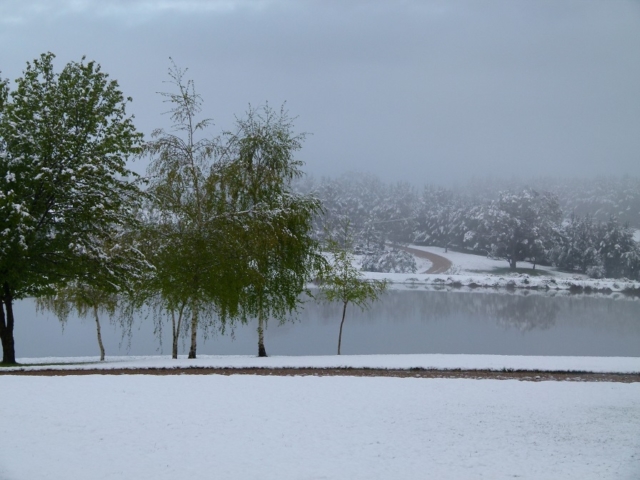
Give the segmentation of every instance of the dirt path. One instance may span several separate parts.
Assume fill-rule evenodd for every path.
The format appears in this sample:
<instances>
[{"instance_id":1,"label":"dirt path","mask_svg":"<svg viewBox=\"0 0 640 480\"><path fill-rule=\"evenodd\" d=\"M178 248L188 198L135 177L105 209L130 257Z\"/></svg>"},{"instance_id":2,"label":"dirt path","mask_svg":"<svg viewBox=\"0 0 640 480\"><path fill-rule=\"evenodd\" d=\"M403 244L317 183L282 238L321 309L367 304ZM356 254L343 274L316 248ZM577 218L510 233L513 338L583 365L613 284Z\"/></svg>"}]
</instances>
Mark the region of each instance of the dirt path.
<instances>
[{"instance_id":1,"label":"dirt path","mask_svg":"<svg viewBox=\"0 0 640 480\"><path fill-rule=\"evenodd\" d=\"M272 376L343 376L366 377L423 378L443 378L450 379L454 378L475 379L514 380L538 382L543 381L604 382L629 383L635 383L640 382L640 374L623 374L576 372L515 371L463 370L407 369L342 368L227 368L192 367L188 368L149 368L127 369L79 369L0 371L0 375L41 376L126 375L249 375Z\"/></svg>"},{"instance_id":2,"label":"dirt path","mask_svg":"<svg viewBox=\"0 0 640 480\"><path fill-rule=\"evenodd\" d=\"M446 272L452 267L452 263L447 259L439 255L432 253L408 247L398 247L420 258L427 259L432 262L431 268L426 271L420 273L431 274L441 274Z\"/></svg>"}]
</instances>

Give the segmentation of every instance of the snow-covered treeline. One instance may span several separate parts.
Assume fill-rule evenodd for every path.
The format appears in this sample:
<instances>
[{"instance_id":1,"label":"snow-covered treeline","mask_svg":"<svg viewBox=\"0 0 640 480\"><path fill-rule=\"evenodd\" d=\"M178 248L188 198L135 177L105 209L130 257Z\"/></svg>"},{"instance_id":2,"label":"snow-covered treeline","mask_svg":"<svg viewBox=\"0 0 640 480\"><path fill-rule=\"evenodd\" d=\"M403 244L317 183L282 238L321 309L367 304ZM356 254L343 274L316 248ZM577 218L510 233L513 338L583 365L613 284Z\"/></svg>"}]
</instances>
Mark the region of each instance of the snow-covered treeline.
<instances>
[{"instance_id":1,"label":"snow-covered treeline","mask_svg":"<svg viewBox=\"0 0 640 480\"><path fill-rule=\"evenodd\" d=\"M632 226L640 226L640 179L627 177L577 180L536 179L530 182L489 180L451 189L429 185L419 188L407 183L386 183L373 175L363 174L348 174L337 178L309 179L298 186L301 190L314 193L323 203L325 213L316 219L315 231L319 238L332 234L347 220L353 230L356 252L371 254L390 242L424 244L456 249L504 259L514 269L520 261L529 261L535 264L554 265L566 270L589 274L594 277L640 278L640 247L634 239Z\"/></svg>"},{"instance_id":2,"label":"snow-covered treeline","mask_svg":"<svg viewBox=\"0 0 640 480\"><path fill-rule=\"evenodd\" d=\"M296 187L304 193L311 192L322 201L324 214L316 218L315 228L316 234L321 240L327 237L340 238L345 221L349 221L349 229L352 234L356 253L372 253L382 248L385 242L407 242L414 237L415 230L416 208L420 198L419 192L408 183L386 184L375 176L367 174L349 174L336 178L325 178L318 180L312 177L307 177Z\"/></svg>"},{"instance_id":3,"label":"snow-covered treeline","mask_svg":"<svg viewBox=\"0 0 640 480\"><path fill-rule=\"evenodd\" d=\"M612 177L576 178L561 178L541 177L525 180L512 179L508 180L491 178L473 181L456 190L458 191L484 198L492 199L497 197L498 192L505 190L520 190L527 188L554 193L558 198L562 209L568 217L571 213L581 216L590 215L596 221L607 222L611 216L615 216L621 224L629 223L631 227L640 228L640 178L628 176Z\"/></svg>"}]
</instances>

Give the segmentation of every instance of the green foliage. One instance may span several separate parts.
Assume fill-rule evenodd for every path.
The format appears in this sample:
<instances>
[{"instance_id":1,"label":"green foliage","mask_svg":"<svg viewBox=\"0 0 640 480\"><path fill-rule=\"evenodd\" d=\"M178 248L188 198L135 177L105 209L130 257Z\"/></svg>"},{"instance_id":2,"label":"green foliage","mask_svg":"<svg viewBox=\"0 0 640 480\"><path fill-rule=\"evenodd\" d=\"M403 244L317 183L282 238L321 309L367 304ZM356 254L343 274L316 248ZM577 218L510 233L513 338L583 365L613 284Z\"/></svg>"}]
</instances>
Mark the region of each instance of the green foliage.
<instances>
[{"instance_id":1,"label":"green foliage","mask_svg":"<svg viewBox=\"0 0 640 480\"><path fill-rule=\"evenodd\" d=\"M163 305L171 314L174 339L174 357L183 319L190 314L192 347L189 356L195 356L196 331L205 316L208 321L219 320L221 329L228 322L258 316L262 319L271 316L281 320L298 306L300 294L321 260L310 234L313 216L320 211L320 203L312 197L293 194L290 182L301 175L301 163L293 158L293 153L300 148L304 135L294 135L292 122L282 109L278 114L267 106L258 110L250 109L245 118L238 120L235 132L227 132L220 140L203 135L211 121L197 119L202 107L202 100L195 91L193 82L184 78L185 71L173 65L168 72L177 93L162 94L172 106L169 112L174 123L172 133L157 129L145 150L152 160L149 170L149 204L145 210L145 251L156 270L143 297L148 304ZM163 309L156 309L158 320Z\"/></svg>"},{"instance_id":2,"label":"green foliage","mask_svg":"<svg viewBox=\"0 0 640 480\"><path fill-rule=\"evenodd\" d=\"M58 289L56 295L37 298L37 307L41 310L49 310L53 312L63 324L67 322L68 317L74 309L80 317L86 318L92 315L96 323L97 338L100 351L100 360L105 361L105 349L102 340L99 313L101 311L105 313L111 318L115 315L118 304L118 296L103 289L94 288L87 284L75 283Z\"/></svg>"},{"instance_id":3,"label":"green foliage","mask_svg":"<svg viewBox=\"0 0 640 480\"><path fill-rule=\"evenodd\" d=\"M108 292L115 292L141 278L147 266L135 245L122 241L128 232L136 228L134 212L141 198L134 174L126 168L126 159L141 152L142 138L125 112L129 100L123 97L116 82L109 79L96 62L69 62L59 74L54 71L54 54L48 53L28 64L12 92L4 82L0 87L0 281L3 287L3 302L6 310L15 298L53 294L58 287L77 281ZM0 331L4 344L11 327L3 321Z\"/></svg>"},{"instance_id":4,"label":"green foliage","mask_svg":"<svg viewBox=\"0 0 640 480\"><path fill-rule=\"evenodd\" d=\"M302 162L294 159L293 154L300 149L305 134L294 134L292 120L282 108L278 113L267 105L259 110L250 109L244 119L238 120L236 133L227 133L224 154L228 162L231 181L233 186L230 192L236 211L248 212L243 221L245 226L242 238L242 250L245 263L249 273L247 285L243 288L242 308L244 321L249 317L259 317L260 352L264 352L262 337L262 321L272 317L282 322L292 313L296 311L300 303L300 295L305 289L306 284L323 264L323 257L319 254L316 241L312 239L313 219L321 210L321 203L312 196L296 194L292 191L291 181L302 176Z\"/></svg>"},{"instance_id":5,"label":"green foliage","mask_svg":"<svg viewBox=\"0 0 640 480\"><path fill-rule=\"evenodd\" d=\"M52 311L63 323L67 321L72 311L76 311L80 317L86 318L92 314L95 307L111 316L115 315L118 304L118 299L116 295L84 285L76 284L70 284L57 291L55 295L39 297L36 302L38 309Z\"/></svg>"},{"instance_id":6,"label":"green foliage","mask_svg":"<svg viewBox=\"0 0 640 480\"><path fill-rule=\"evenodd\" d=\"M170 82L178 93L161 93L171 105L170 116L173 122L172 133L156 129L152 135L153 139L146 144L145 151L152 159L149 169L149 202L144 211L144 250L157 273L151 278L141 296L144 301L163 305L171 314L173 320L174 356L177 355L177 340L185 313L191 315L192 341L190 356L196 356L196 331L204 313L210 319L237 315L241 289L237 280L243 271L236 252L239 225L234 211L230 209L225 183L227 172L226 166L215 158L216 141L205 136L200 137L211 123L209 119L197 120L202 106L202 99L195 91L193 81L184 79L185 72L173 64L169 70Z\"/></svg>"},{"instance_id":7,"label":"green foliage","mask_svg":"<svg viewBox=\"0 0 640 480\"><path fill-rule=\"evenodd\" d=\"M114 81L110 81L95 62L70 62L58 75L53 70L53 54L45 54L28 66L5 104L0 122L0 136L7 146L0 163L0 231L4 232L0 241L0 270L3 280L11 285L16 297L47 292L53 283L70 279L82 273L90 262L99 270L102 283L114 283L119 273L104 263L104 239L111 238L115 230L124 228L131 221L130 206L139 196L139 189L130 179L134 175L124 166L128 156L139 152L141 138L125 111L126 102Z\"/></svg>"}]
</instances>

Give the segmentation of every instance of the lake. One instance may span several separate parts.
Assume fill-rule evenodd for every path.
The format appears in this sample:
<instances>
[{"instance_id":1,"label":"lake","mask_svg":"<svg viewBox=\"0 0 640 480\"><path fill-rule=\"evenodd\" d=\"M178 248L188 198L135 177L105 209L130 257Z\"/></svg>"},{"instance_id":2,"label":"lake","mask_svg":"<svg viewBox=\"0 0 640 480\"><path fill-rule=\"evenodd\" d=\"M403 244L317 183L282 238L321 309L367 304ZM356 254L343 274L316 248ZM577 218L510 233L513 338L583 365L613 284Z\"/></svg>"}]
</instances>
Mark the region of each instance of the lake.
<instances>
[{"instance_id":1,"label":"lake","mask_svg":"<svg viewBox=\"0 0 640 480\"><path fill-rule=\"evenodd\" d=\"M631 298L614 298L588 295L542 294L535 292L456 291L392 290L365 312L349 305L343 333L342 354L458 353L473 354L603 356L640 356L640 300ZM18 357L79 356L98 355L94 321L70 317L64 328L52 313L37 313L32 299L16 303L16 351ZM296 321L278 326L277 322L269 323L265 340L267 352L272 355L327 355L336 353L341 307L337 304L318 304L310 300L300 312ZM130 336L118 325L102 318L102 331L107 355L140 355L171 354L170 325L158 336L153 322L141 316L131 329ZM207 338L199 337L198 354L257 354L257 337L254 324L238 326L222 335L210 328ZM181 343L180 354L187 353L188 346Z\"/></svg>"}]
</instances>

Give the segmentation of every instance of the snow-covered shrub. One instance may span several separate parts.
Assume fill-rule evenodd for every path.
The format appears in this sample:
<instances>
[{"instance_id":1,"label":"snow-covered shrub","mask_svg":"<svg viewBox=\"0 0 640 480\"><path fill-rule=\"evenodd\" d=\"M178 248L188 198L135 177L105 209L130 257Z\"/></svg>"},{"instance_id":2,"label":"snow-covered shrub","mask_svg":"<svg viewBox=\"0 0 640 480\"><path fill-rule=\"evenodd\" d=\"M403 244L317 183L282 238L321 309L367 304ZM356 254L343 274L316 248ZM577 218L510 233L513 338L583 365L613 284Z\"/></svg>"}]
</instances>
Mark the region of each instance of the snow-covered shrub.
<instances>
[{"instance_id":1,"label":"snow-covered shrub","mask_svg":"<svg viewBox=\"0 0 640 480\"><path fill-rule=\"evenodd\" d=\"M416 273L417 267L414 256L405 251L396 249L392 249L387 251L382 251L366 256L362 264L362 270L366 271L388 273Z\"/></svg>"},{"instance_id":2,"label":"snow-covered shrub","mask_svg":"<svg viewBox=\"0 0 640 480\"><path fill-rule=\"evenodd\" d=\"M590 278L599 279L600 279L605 277L605 269L603 265L599 264L600 265L595 265L591 266L586 269L586 273Z\"/></svg>"}]
</instances>

